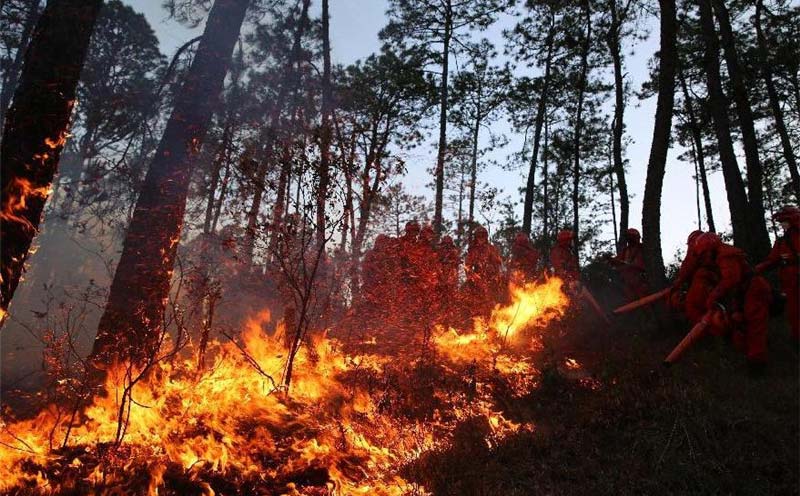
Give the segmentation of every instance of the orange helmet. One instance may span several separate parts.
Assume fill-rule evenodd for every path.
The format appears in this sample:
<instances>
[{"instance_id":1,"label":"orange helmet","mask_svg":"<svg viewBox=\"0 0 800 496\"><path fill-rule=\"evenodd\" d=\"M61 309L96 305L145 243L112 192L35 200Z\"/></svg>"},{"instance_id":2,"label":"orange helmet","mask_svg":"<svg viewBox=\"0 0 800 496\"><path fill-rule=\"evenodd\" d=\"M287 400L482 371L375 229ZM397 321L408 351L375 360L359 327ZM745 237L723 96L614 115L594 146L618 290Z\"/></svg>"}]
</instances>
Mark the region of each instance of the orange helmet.
<instances>
[{"instance_id":1,"label":"orange helmet","mask_svg":"<svg viewBox=\"0 0 800 496\"><path fill-rule=\"evenodd\" d=\"M557 240L559 244L565 244L571 242L574 238L574 231L566 229L559 232L557 236Z\"/></svg>"},{"instance_id":2,"label":"orange helmet","mask_svg":"<svg viewBox=\"0 0 800 496\"><path fill-rule=\"evenodd\" d=\"M714 233L703 233L695 239L693 247L697 254L703 254L711 251L717 248L722 242L718 235Z\"/></svg>"},{"instance_id":3,"label":"orange helmet","mask_svg":"<svg viewBox=\"0 0 800 496\"><path fill-rule=\"evenodd\" d=\"M485 227L481 226L477 226L474 230L473 235L474 235L474 239L480 241L484 241L482 242L488 241L488 232Z\"/></svg>"},{"instance_id":4,"label":"orange helmet","mask_svg":"<svg viewBox=\"0 0 800 496\"><path fill-rule=\"evenodd\" d=\"M787 222L792 225L796 226L800 224L800 208L795 206L787 205L782 208L774 214L773 219L779 222Z\"/></svg>"},{"instance_id":5,"label":"orange helmet","mask_svg":"<svg viewBox=\"0 0 800 496\"><path fill-rule=\"evenodd\" d=\"M635 240L635 242L639 242L641 238L640 232L637 229L633 228L629 228L626 232L626 236L628 240Z\"/></svg>"},{"instance_id":6,"label":"orange helmet","mask_svg":"<svg viewBox=\"0 0 800 496\"><path fill-rule=\"evenodd\" d=\"M696 230L692 232L688 235L687 242L687 246L691 248L698 237L705 233L701 230Z\"/></svg>"},{"instance_id":7,"label":"orange helmet","mask_svg":"<svg viewBox=\"0 0 800 496\"><path fill-rule=\"evenodd\" d=\"M420 225L415 219L406 223L405 227L405 231L406 235L410 236L415 237L419 234L420 230Z\"/></svg>"}]
</instances>

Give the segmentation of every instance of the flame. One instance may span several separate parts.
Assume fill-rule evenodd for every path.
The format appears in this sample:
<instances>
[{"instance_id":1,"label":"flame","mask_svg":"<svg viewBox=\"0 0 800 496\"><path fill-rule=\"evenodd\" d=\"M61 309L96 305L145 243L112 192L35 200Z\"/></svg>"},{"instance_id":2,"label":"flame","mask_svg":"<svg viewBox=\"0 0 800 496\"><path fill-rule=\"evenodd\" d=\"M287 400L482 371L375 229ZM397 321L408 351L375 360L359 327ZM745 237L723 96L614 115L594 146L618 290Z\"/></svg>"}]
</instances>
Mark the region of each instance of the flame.
<instances>
[{"instance_id":1,"label":"flame","mask_svg":"<svg viewBox=\"0 0 800 496\"><path fill-rule=\"evenodd\" d=\"M533 427L508 420L496 405L489 386L498 375L511 383L513 392L528 392L537 373L529 357L509 349L510 338L519 338L524 330L543 327L563 313L568 300L561 291L561 280L553 278L544 282L511 286L511 304L496 306L487 322L477 321L470 333L438 326L432 342L437 354L445 359L440 365L443 374L470 379L469 393L435 390L427 398L439 405L424 419L392 413L392 402L374 384L389 384L392 370L413 369L413 362L393 356L348 353L342 343L324 334L314 336L295 356L290 390L281 384L287 365L286 330L280 322L272 334L265 331L271 321L270 311L259 312L245 323L239 343L213 341L208 346L209 366L200 374L193 358L160 363L155 371L133 385L122 367L109 372L104 395L97 395L74 421L67 406L52 404L30 420L0 422L0 492L12 492L20 487L35 488L39 493L86 492L105 494L139 492L155 495L178 475L203 494L212 494L213 477L225 477L249 487L259 487L276 494L321 494L300 481L313 477L333 495L393 495L428 493L399 475L400 468L427 452L448 448L453 441L456 427L471 419L482 419L482 439L489 448L510 434ZM127 488L135 473L142 481L135 491ZM132 401L121 403L127 385Z\"/></svg>"},{"instance_id":2,"label":"flame","mask_svg":"<svg viewBox=\"0 0 800 496\"><path fill-rule=\"evenodd\" d=\"M42 187L35 187L33 183L23 178L14 178L9 184L6 191L4 193L3 206L0 212L0 219L23 224L28 229L34 229L29 220L19 215L26 211L28 207L28 202L30 198L47 198L52 190L49 185Z\"/></svg>"}]
</instances>

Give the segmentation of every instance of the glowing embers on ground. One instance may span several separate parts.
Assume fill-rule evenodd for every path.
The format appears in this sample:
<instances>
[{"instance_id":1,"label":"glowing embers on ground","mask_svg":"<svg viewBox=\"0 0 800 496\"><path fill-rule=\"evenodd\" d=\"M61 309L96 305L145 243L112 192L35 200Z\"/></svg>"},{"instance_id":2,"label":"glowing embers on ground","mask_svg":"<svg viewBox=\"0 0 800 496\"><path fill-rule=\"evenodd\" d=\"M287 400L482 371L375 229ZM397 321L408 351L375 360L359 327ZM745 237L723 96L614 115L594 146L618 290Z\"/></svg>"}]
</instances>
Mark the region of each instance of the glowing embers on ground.
<instances>
[{"instance_id":1,"label":"glowing embers on ground","mask_svg":"<svg viewBox=\"0 0 800 496\"><path fill-rule=\"evenodd\" d=\"M0 493L25 488L28 493L173 494L213 494L213 487L234 488L240 494L359 494L380 495L425 494L425 490L402 478L402 467L425 453L448 448L459 425L478 421L481 438L490 448L506 435L531 427L507 420L493 398L498 389L528 390L535 371L523 353L507 353L507 342L527 328L543 326L562 313L567 298L560 291L560 281L554 280L512 288L511 304L497 307L489 320L468 334L439 330L433 341L438 360L367 354L349 356L338 341L320 335L296 356L290 394L279 386L287 357L283 329L267 336L261 328L270 319L267 311L253 318L243 331L240 344L214 343L209 346L210 367L198 374L194 358L163 365L132 388L131 400L120 407L123 391L110 375L105 396L99 396L73 419L71 405L50 405L33 419L3 424L0 433Z\"/></svg>"}]
</instances>

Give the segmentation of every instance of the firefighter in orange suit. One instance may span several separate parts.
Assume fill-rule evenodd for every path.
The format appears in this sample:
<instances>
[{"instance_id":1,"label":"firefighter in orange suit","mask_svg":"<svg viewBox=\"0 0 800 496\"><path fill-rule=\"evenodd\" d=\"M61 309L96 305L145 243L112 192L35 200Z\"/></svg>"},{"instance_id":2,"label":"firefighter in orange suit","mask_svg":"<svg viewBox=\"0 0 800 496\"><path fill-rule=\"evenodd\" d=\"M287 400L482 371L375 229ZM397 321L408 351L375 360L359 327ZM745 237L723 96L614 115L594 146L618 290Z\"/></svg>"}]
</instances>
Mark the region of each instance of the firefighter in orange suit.
<instances>
[{"instance_id":1,"label":"firefighter in orange suit","mask_svg":"<svg viewBox=\"0 0 800 496\"><path fill-rule=\"evenodd\" d=\"M794 206L786 206L774 215L774 220L780 223L784 230L784 235L777 239L770 253L765 260L756 266L756 273L762 273L778 266L778 274L781 290L786 295L786 313L792 336L796 340L800 340L800 271L798 265L800 261L800 209Z\"/></svg>"}]
</instances>

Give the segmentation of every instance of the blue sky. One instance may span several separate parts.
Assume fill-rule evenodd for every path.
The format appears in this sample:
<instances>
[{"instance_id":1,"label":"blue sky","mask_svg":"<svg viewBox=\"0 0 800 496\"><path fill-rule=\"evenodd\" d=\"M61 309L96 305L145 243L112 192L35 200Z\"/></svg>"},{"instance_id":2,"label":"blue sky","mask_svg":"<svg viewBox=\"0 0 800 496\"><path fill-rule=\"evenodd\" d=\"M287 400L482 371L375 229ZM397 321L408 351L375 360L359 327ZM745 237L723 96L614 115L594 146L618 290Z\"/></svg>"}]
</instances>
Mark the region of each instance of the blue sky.
<instances>
[{"instance_id":1,"label":"blue sky","mask_svg":"<svg viewBox=\"0 0 800 496\"><path fill-rule=\"evenodd\" d=\"M379 50L378 32L386 23L387 0L330 0L332 55L335 63L350 63ZM662 238L665 262L671 261L676 251L684 246L687 234L696 227L695 187L692 163L676 159L684 150L676 145L669 153L662 202ZM629 160L628 185L631 196L631 226L639 228L641 219L641 206L655 112L655 97L644 101L631 100L626 110L627 137L631 140L626 154ZM169 58L177 47L198 34L202 28L192 31L169 19L159 0L126 0L132 7L146 16L152 25L161 43L161 49ZM431 180L424 171L435 162L435 140L405 154L410 169L404 182L413 193L432 195L425 185ZM627 56L626 69L633 89L638 89L647 75L647 61L658 48L657 21L649 22L650 36L635 47L635 53ZM729 229L729 216L721 174L710 174L712 202L718 229ZM522 172L509 172L490 166L481 175L481 180L513 194L524 181ZM502 29L513 26L513 18L504 15L495 26L483 35L502 46ZM508 148L493 157L503 162L508 154L519 150L522 144L522 136L512 136ZM610 221L605 235L608 240L614 238ZM319 1L312 3L312 14L318 15ZM505 131L509 129L506 123L497 123L498 130Z\"/></svg>"}]
</instances>

